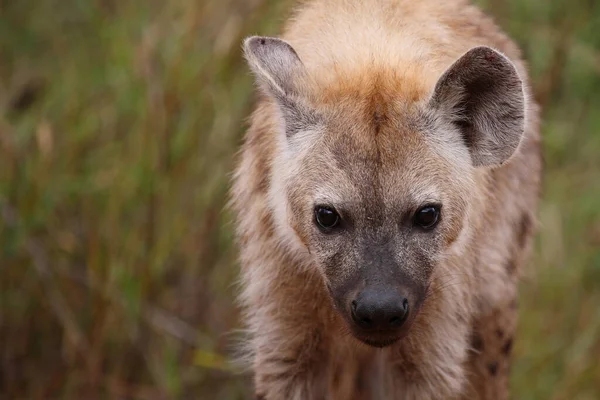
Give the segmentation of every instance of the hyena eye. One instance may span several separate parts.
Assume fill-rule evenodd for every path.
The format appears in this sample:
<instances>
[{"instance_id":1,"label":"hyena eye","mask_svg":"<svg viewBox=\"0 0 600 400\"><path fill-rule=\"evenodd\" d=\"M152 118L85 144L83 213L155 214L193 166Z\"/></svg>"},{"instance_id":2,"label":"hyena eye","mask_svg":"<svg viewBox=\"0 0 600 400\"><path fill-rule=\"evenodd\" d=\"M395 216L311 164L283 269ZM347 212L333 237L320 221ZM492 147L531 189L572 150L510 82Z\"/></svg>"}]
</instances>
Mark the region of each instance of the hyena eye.
<instances>
[{"instance_id":1,"label":"hyena eye","mask_svg":"<svg viewBox=\"0 0 600 400\"><path fill-rule=\"evenodd\" d=\"M340 217L333 207L319 205L315 207L315 221L322 229L327 231L332 229L339 225Z\"/></svg>"},{"instance_id":2,"label":"hyena eye","mask_svg":"<svg viewBox=\"0 0 600 400\"><path fill-rule=\"evenodd\" d=\"M425 229L431 229L435 227L439 221L440 213L440 206L436 205L426 205L418 210L414 216L414 223Z\"/></svg>"}]
</instances>

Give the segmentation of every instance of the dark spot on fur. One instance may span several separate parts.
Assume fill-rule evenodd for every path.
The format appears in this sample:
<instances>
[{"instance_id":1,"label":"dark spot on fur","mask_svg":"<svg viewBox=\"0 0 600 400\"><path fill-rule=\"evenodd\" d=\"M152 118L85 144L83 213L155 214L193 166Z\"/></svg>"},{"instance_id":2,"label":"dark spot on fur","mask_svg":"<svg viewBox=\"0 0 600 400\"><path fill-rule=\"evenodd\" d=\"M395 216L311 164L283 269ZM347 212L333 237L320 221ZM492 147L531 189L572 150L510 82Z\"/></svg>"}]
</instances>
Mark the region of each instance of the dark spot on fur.
<instances>
[{"instance_id":1,"label":"dark spot on fur","mask_svg":"<svg viewBox=\"0 0 600 400\"><path fill-rule=\"evenodd\" d=\"M263 231L266 238L270 238L272 237L274 233L274 229L271 215L265 212L263 212L262 214L261 212L260 222L260 226L264 227L263 228Z\"/></svg>"},{"instance_id":2,"label":"dark spot on fur","mask_svg":"<svg viewBox=\"0 0 600 400\"><path fill-rule=\"evenodd\" d=\"M257 186L257 191L261 193L267 193L269 189L270 185L269 180L266 174L262 174L260 178L259 179Z\"/></svg>"},{"instance_id":3,"label":"dark spot on fur","mask_svg":"<svg viewBox=\"0 0 600 400\"><path fill-rule=\"evenodd\" d=\"M261 45L265 45L266 44L266 40L263 38L262 37L259 41L259 42Z\"/></svg>"},{"instance_id":4,"label":"dark spot on fur","mask_svg":"<svg viewBox=\"0 0 600 400\"><path fill-rule=\"evenodd\" d=\"M521 218L518 229L518 237L517 235L518 244L521 249L525 246L527 238L531 231L532 225L532 221L530 215L526 213L524 213Z\"/></svg>"},{"instance_id":5,"label":"dark spot on fur","mask_svg":"<svg viewBox=\"0 0 600 400\"><path fill-rule=\"evenodd\" d=\"M510 354L513 346L513 339L511 338L509 338L505 343L502 348L502 353L507 356Z\"/></svg>"},{"instance_id":6,"label":"dark spot on fur","mask_svg":"<svg viewBox=\"0 0 600 400\"><path fill-rule=\"evenodd\" d=\"M377 134L381 131L381 126L385 123L386 119L386 117L383 111L383 109L381 105L376 106L376 110L373 114L373 122L375 130L375 133Z\"/></svg>"},{"instance_id":7,"label":"dark spot on fur","mask_svg":"<svg viewBox=\"0 0 600 400\"><path fill-rule=\"evenodd\" d=\"M482 338L479 334L475 332L472 336L471 339L471 348L477 352L481 352L484 348L484 343Z\"/></svg>"},{"instance_id":8,"label":"dark spot on fur","mask_svg":"<svg viewBox=\"0 0 600 400\"><path fill-rule=\"evenodd\" d=\"M270 185L270 168L266 159L259 157L257 160L257 166L256 170L259 172L259 176L257 186L257 191L261 193L267 193L269 189Z\"/></svg>"},{"instance_id":9,"label":"dark spot on fur","mask_svg":"<svg viewBox=\"0 0 600 400\"><path fill-rule=\"evenodd\" d=\"M487 365L488 370L491 375L494 376L497 374L498 370L498 362L492 362Z\"/></svg>"},{"instance_id":10,"label":"dark spot on fur","mask_svg":"<svg viewBox=\"0 0 600 400\"><path fill-rule=\"evenodd\" d=\"M511 258L507 260L505 267L505 269L509 275L511 275L515 273L516 269L516 264L514 260L514 259Z\"/></svg>"},{"instance_id":11,"label":"dark spot on fur","mask_svg":"<svg viewBox=\"0 0 600 400\"><path fill-rule=\"evenodd\" d=\"M338 387L340 383L341 375L341 368L337 367L334 370L332 378L332 383L334 387Z\"/></svg>"},{"instance_id":12,"label":"dark spot on fur","mask_svg":"<svg viewBox=\"0 0 600 400\"><path fill-rule=\"evenodd\" d=\"M498 328L497 330L496 328L496 334L498 338L503 338L504 334L504 331L502 329Z\"/></svg>"}]
</instances>

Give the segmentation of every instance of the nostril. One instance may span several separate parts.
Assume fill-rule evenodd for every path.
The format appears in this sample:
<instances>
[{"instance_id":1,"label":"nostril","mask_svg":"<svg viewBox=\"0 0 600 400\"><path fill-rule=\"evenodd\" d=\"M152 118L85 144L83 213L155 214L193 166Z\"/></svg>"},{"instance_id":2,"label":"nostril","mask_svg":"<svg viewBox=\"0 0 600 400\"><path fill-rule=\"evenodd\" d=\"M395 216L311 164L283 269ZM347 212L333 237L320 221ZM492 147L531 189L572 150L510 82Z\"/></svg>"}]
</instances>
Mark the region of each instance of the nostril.
<instances>
[{"instance_id":1,"label":"nostril","mask_svg":"<svg viewBox=\"0 0 600 400\"><path fill-rule=\"evenodd\" d=\"M360 310L357 301L351 301L351 314L354 321L364 328L370 328L373 324L373 320L371 316L366 314L364 307Z\"/></svg>"},{"instance_id":2,"label":"nostril","mask_svg":"<svg viewBox=\"0 0 600 400\"><path fill-rule=\"evenodd\" d=\"M408 300L405 298L402 303L402 308L398 310L399 311L388 320L389 325L393 327L398 327L402 325L406 319L409 313L409 307Z\"/></svg>"}]
</instances>

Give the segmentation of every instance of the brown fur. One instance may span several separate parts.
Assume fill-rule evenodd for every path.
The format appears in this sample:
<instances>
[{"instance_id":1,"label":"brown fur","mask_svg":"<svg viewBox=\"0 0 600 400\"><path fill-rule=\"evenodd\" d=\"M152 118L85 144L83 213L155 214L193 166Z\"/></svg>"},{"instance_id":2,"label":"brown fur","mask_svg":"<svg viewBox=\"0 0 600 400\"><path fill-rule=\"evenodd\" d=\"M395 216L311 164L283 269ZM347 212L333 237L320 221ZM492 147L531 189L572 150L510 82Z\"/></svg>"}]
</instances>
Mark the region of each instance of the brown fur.
<instances>
[{"instance_id":1,"label":"brown fur","mask_svg":"<svg viewBox=\"0 0 600 400\"><path fill-rule=\"evenodd\" d=\"M263 89L242 149L232 192L241 256L241 300L249 332L248 355L254 373L257 399L507 399L509 362L517 319L517 280L527 257L534 228L541 168L537 107L529 97L527 74L518 49L486 16L463 0L316 0L303 2L285 28L284 38L292 45L304 68L283 48L277 48L299 72L297 77L261 82ZM390 236L377 223L388 224L391 210L407 210L418 205L417 201L434 188L443 201L443 222L434 237L416 236L394 247L406 268L401 278L427 287L426 297L407 334L394 344L380 350L363 344L352 335L344 316L344 305L333 296L338 280L354 273L351 251L340 251L345 243L324 238L315 230L311 210L316 196L334 196L349 206L359 226L372 224L370 250ZM483 45L493 47L508 57L516 67L526 92L525 132L515 153L498 168L478 167L465 161L465 149L437 134L428 135L420 115L442 74L469 49ZM265 72L277 77L279 65Z\"/></svg>"}]
</instances>

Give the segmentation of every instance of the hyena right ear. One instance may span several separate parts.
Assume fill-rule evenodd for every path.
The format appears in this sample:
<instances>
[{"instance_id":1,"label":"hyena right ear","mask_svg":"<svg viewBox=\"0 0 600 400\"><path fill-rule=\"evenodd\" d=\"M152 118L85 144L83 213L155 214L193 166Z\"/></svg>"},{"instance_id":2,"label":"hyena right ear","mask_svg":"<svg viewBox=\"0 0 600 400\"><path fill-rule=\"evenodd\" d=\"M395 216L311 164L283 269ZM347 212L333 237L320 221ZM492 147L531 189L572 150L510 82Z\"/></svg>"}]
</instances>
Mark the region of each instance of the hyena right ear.
<instances>
[{"instance_id":1,"label":"hyena right ear","mask_svg":"<svg viewBox=\"0 0 600 400\"><path fill-rule=\"evenodd\" d=\"M318 125L319 119L316 112L309 106L301 89L306 73L304 66L293 47L285 41L278 38L253 36L248 38L244 42L244 50L246 58L257 79L261 89L276 100L282 113L285 127L285 133L288 139L292 139L299 131L308 131ZM306 135L300 135L303 139Z\"/></svg>"},{"instance_id":2,"label":"hyena right ear","mask_svg":"<svg viewBox=\"0 0 600 400\"><path fill-rule=\"evenodd\" d=\"M244 52L250 66L257 78L258 82L265 90L278 99L282 100L291 98L298 95L298 87L299 81L304 73L304 67L301 61L293 47L285 41L277 38L254 36L244 40Z\"/></svg>"}]
</instances>

